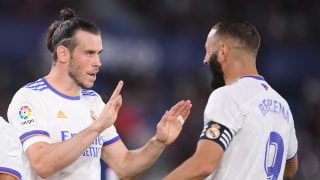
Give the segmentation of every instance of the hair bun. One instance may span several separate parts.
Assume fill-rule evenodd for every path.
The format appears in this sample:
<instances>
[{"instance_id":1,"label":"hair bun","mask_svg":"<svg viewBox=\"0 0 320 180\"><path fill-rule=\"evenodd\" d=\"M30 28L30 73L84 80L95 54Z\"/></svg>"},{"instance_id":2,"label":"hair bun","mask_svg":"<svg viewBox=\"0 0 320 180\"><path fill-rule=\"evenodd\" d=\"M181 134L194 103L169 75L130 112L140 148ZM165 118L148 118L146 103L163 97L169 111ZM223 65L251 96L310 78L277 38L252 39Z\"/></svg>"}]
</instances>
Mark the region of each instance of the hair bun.
<instances>
[{"instance_id":1,"label":"hair bun","mask_svg":"<svg viewBox=\"0 0 320 180\"><path fill-rule=\"evenodd\" d=\"M75 14L74 10L73 10L69 8L65 8L61 10L60 13L60 18L64 21L68 20L73 19L75 18Z\"/></svg>"}]
</instances>

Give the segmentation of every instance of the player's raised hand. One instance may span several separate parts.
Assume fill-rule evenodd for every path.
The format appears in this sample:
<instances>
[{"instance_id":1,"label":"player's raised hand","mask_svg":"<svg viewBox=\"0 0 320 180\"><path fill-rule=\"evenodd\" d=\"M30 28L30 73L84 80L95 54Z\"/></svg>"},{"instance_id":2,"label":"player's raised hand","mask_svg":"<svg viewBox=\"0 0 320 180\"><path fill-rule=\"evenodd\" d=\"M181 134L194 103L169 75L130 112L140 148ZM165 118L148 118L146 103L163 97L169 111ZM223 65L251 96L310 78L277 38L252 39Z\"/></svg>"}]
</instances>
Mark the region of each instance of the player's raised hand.
<instances>
[{"instance_id":1,"label":"player's raised hand","mask_svg":"<svg viewBox=\"0 0 320 180\"><path fill-rule=\"evenodd\" d=\"M188 117L190 113L190 110L192 106L190 99L186 101L182 100L175 105L168 111L165 112L160 121L157 125L157 130L156 137L158 141L167 145L171 144L178 136L180 134L184 122Z\"/></svg>"},{"instance_id":2,"label":"player's raised hand","mask_svg":"<svg viewBox=\"0 0 320 180\"><path fill-rule=\"evenodd\" d=\"M120 93L124 83L122 82L124 81L119 81L117 85L117 86L113 92L113 93L106 104L104 108L100 114L97 121L101 121L101 125L100 125L102 129L99 129L102 131L107 128L114 124L117 118L119 110L122 104L122 97Z\"/></svg>"}]
</instances>

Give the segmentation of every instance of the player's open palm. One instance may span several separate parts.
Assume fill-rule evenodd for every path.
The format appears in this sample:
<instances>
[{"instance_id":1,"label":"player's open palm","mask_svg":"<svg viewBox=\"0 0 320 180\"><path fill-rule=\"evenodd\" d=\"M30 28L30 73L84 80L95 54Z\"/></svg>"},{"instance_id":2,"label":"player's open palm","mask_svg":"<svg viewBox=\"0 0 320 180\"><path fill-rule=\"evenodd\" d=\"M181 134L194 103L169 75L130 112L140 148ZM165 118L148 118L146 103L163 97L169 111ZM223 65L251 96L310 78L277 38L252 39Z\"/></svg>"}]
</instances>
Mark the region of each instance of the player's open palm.
<instances>
[{"instance_id":1,"label":"player's open palm","mask_svg":"<svg viewBox=\"0 0 320 180\"><path fill-rule=\"evenodd\" d=\"M98 121L101 121L103 129L103 130L113 125L117 118L119 110L122 104L122 97L120 93L123 86L123 81L119 81L119 82L113 93L108 101L105 106L98 119Z\"/></svg>"},{"instance_id":2,"label":"player's open palm","mask_svg":"<svg viewBox=\"0 0 320 180\"><path fill-rule=\"evenodd\" d=\"M175 105L168 111L165 112L160 121L157 125L157 135L156 133L157 140L167 145L171 144L177 138L181 131L184 122L188 117L190 113L190 110L192 106L190 99L186 101L182 100Z\"/></svg>"}]
</instances>

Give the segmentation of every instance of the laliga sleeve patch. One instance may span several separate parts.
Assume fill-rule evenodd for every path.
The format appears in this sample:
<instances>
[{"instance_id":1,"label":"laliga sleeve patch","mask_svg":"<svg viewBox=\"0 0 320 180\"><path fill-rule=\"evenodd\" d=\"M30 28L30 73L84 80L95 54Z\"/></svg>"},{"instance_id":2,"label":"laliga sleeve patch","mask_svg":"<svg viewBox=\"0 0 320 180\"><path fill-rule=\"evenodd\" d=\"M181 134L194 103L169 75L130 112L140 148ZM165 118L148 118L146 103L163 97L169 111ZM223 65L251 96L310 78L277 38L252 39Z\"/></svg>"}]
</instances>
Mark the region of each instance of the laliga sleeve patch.
<instances>
[{"instance_id":1,"label":"laliga sleeve patch","mask_svg":"<svg viewBox=\"0 0 320 180\"><path fill-rule=\"evenodd\" d=\"M32 126L36 124L34 116L34 114L32 106L30 104L24 103L26 104L21 105L18 112L19 117L21 125L23 128Z\"/></svg>"},{"instance_id":2,"label":"laliga sleeve patch","mask_svg":"<svg viewBox=\"0 0 320 180\"><path fill-rule=\"evenodd\" d=\"M229 145L233 137L233 136L230 130L225 126L215 122L211 121L209 122L208 122L201 134L200 136L200 140L203 139L205 139L213 141L219 144L223 149L225 151Z\"/></svg>"}]
</instances>

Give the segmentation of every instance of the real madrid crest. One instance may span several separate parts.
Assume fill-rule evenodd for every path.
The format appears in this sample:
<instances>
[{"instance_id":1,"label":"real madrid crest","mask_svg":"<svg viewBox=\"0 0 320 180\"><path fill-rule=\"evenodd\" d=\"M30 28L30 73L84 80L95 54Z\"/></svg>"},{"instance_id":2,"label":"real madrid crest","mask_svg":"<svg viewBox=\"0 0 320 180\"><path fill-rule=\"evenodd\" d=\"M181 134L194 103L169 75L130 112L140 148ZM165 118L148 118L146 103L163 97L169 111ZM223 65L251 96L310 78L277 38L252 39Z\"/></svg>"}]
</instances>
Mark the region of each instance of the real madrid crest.
<instances>
[{"instance_id":1,"label":"real madrid crest","mask_svg":"<svg viewBox=\"0 0 320 180\"><path fill-rule=\"evenodd\" d=\"M220 125L216 124L213 124L207 129L206 134L205 132L207 138L211 139L215 139L219 137L220 137Z\"/></svg>"},{"instance_id":2,"label":"real madrid crest","mask_svg":"<svg viewBox=\"0 0 320 180\"><path fill-rule=\"evenodd\" d=\"M94 111L90 110L90 112L92 120L97 120L97 117Z\"/></svg>"}]
</instances>

